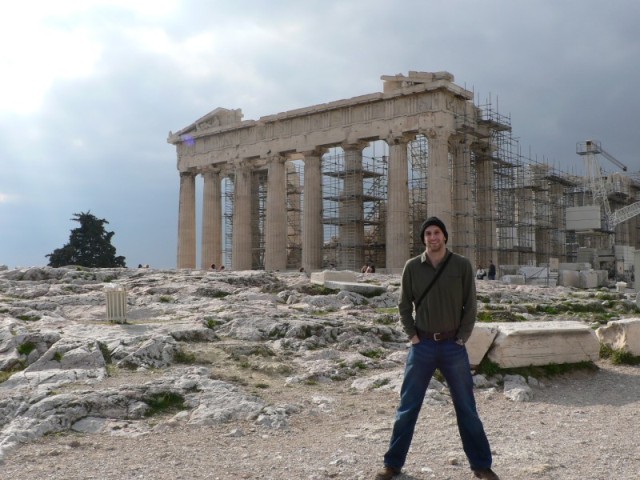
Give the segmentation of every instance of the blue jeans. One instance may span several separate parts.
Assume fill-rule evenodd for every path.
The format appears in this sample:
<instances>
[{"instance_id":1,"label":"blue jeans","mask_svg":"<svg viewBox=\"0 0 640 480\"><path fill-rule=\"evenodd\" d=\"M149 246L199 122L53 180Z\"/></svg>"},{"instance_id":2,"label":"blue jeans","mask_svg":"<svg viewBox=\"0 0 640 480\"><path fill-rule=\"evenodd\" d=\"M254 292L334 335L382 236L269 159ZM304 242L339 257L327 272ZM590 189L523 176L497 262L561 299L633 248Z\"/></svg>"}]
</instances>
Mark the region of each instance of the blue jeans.
<instances>
[{"instance_id":1,"label":"blue jeans","mask_svg":"<svg viewBox=\"0 0 640 480\"><path fill-rule=\"evenodd\" d=\"M384 457L384 465L399 469L403 467L411 443L419 413L430 381L436 368L438 368L447 382L456 413L458 428L465 453L472 469L490 468L492 463L490 447L481 421L477 412L473 389L473 382L466 348L458 344L454 340L434 341L425 339L412 346L407 358L403 384L401 390L400 404L397 410L389 448Z\"/></svg>"}]
</instances>

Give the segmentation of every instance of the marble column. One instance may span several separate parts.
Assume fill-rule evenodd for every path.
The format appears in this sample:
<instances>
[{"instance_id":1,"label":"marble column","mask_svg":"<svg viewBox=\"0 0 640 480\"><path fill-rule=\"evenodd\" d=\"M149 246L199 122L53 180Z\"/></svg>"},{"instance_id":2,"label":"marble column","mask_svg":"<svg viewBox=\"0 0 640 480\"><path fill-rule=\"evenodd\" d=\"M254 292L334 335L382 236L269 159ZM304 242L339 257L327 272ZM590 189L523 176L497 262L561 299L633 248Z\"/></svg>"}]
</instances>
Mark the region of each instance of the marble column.
<instances>
[{"instance_id":1,"label":"marble column","mask_svg":"<svg viewBox=\"0 0 640 480\"><path fill-rule=\"evenodd\" d=\"M455 245L450 241L452 250L468 258L476 266L476 238L474 224L475 211L474 213L472 192L473 188L471 157L468 141L465 137L454 137L451 142L452 157L453 205L453 221L452 228ZM480 263L483 267L487 267L488 263Z\"/></svg>"},{"instance_id":2,"label":"marble column","mask_svg":"<svg viewBox=\"0 0 640 480\"><path fill-rule=\"evenodd\" d=\"M196 219L195 196L195 181L196 173L189 171L180 172L179 213L178 238L177 267L179 269L187 268L196 269Z\"/></svg>"},{"instance_id":3,"label":"marble column","mask_svg":"<svg viewBox=\"0 0 640 480\"><path fill-rule=\"evenodd\" d=\"M362 154L363 144L348 144L343 146L344 154L344 178L343 191L341 197L339 218L340 222L339 235L339 268L348 270L359 271L364 263L364 222Z\"/></svg>"},{"instance_id":4,"label":"marble column","mask_svg":"<svg viewBox=\"0 0 640 480\"><path fill-rule=\"evenodd\" d=\"M566 242L565 231L565 221L564 188L562 184L558 183L552 183L550 195L551 209L551 256L561 259L561 261L566 261L566 257L565 246Z\"/></svg>"},{"instance_id":5,"label":"marble column","mask_svg":"<svg viewBox=\"0 0 640 480\"><path fill-rule=\"evenodd\" d=\"M497 265L502 259L497 258L497 251L498 243L496 235L496 208L495 204L493 166L489 149L483 147L478 150L476 156L476 234L477 254L476 259L479 265L486 267L491 260ZM507 245L500 245L503 249Z\"/></svg>"},{"instance_id":6,"label":"marble column","mask_svg":"<svg viewBox=\"0 0 640 480\"><path fill-rule=\"evenodd\" d=\"M236 163L234 183L233 233L232 238L232 268L235 270L250 270L252 266L252 245L251 190L251 164L247 161Z\"/></svg>"},{"instance_id":7,"label":"marble column","mask_svg":"<svg viewBox=\"0 0 640 480\"><path fill-rule=\"evenodd\" d=\"M518 239L518 243L517 247L519 254L518 264L525 265L535 266L535 211L536 193L529 183L520 186L520 193L517 197L518 201L518 208L519 222L517 227Z\"/></svg>"},{"instance_id":8,"label":"marble column","mask_svg":"<svg viewBox=\"0 0 640 480\"><path fill-rule=\"evenodd\" d=\"M302 240L302 266L308 273L322 268L323 229L322 214L323 209L322 198L322 175L321 171L322 161L322 156L325 150L321 149L304 153L304 164L303 217L302 221L303 225Z\"/></svg>"},{"instance_id":9,"label":"marble column","mask_svg":"<svg viewBox=\"0 0 640 480\"><path fill-rule=\"evenodd\" d=\"M203 194L202 231L201 270L208 270L214 263L218 269L222 263L222 210L220 173L218 169L208 169L203 174L204 179Z\"/></svg>"},{"instance_id":10,"label":"marble column","mask_svg":"<svg viewBox=\"0 0 640 480\"><path fill-rule=\"evenodd\" d=\"M442 220L447 227L449 235L449 245L454 243L453 232L448 230L452 227L452 183L449 164L449 141L450 131L437 129L432 129L427 132L428 146L428 167L427 190L427 208L428 216L436 216Z\"/></svg>"},{"instance_id":11,"label":"marble column","mask_svg":"<svg viewBox=\"0 0 640 480\"><path fill-rule=\"evenodd\" d=\"M410 238L409 203L408 176L408 159L407 148L410 137L400 137L387 140L389 148L388 178L386 224L386 272L391 273L401 273L405 263L409 258Z\"/></svg>"},{"instance_id":12,"label":"marble column","mask_svg":"<svg viewBox=\"0 0 640 480\"><path fill-rule=\"evenodd\" d=\"M281 271L285 270L287 266L287 215L286 192L285 158L281 157L273 157L269 159L268 166L266 210L265 241L265 257L264 262L265 270L272 271L278 270Z\"/></svg>"}]
</instances>

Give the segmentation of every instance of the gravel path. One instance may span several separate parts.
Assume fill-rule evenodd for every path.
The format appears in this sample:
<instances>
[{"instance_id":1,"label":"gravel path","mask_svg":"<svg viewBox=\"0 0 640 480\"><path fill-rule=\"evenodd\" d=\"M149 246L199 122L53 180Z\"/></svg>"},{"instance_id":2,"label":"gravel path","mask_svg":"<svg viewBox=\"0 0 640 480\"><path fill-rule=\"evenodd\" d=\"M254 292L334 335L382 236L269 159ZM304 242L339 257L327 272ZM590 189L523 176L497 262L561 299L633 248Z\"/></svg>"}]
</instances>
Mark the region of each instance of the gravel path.
<instances>
[{"instance_id":1,"label":"gravel path","mask_svg":"<svg viewBox=\"0 0 640 480\"><path fill-rule=\"evenodd\" d=\"M86 479L309 479L371 479L379 467L388 442L398 394L391 391L354 392L347 382L320 385L273 386L258 393L275 405L298 405L300 412L291 416L288 429L267 429L248 422L195 428L157 418L147 420L152 431L135 436L125 424L120 435L100 435L68 434L49 436L14 450L0 467L0 478L20 478L73 480ZM536 389L533 402L519 403L506 399L499 390L477 390L478 407L494 452L494 468L502 479L571 479L636 480L640 471L640 436L637 431L640 408L640 367L616 366L601 360L598 372L577 372L550 379L540 379L546 386ZM461 448L452 406L448 405L425 405L402 479L473 479Z\"/></svg>"}]
</instances>

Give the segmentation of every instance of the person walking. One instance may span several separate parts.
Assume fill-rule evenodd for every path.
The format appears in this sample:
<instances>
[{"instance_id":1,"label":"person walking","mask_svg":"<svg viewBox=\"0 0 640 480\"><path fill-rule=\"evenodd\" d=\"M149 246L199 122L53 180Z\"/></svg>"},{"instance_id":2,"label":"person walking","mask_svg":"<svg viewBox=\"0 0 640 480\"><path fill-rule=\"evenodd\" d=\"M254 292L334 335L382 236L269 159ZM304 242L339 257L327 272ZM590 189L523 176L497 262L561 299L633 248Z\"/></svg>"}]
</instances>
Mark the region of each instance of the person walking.
<instances>
[{"instance_id":1,"label":"person walking","mask_svg":"<svg viewBox=\"0 0 640 480\"><path fill-rule=\"evenodd\" d=\"M389 480L399 475L405 463L419 414L429 383L436 368L440 370L448 386L456 414L459 433L462 441L463 448L475 477L483 479L500 480L491 468L492 460L490 446L477 410L473 390L473 381L465 343L471 335L476 319L477 308L474 273L470 261L466 258L451 252L447 249L448 233L445 225L438 217L429 217L421 226L420 237L426 248L422 254L407 261L402 274L399 310L403 328L410 339L411 345L407 358L402 387L389 447L384 456L384 468L376 474L375 480Z\"/></svg>"}]
</instances>

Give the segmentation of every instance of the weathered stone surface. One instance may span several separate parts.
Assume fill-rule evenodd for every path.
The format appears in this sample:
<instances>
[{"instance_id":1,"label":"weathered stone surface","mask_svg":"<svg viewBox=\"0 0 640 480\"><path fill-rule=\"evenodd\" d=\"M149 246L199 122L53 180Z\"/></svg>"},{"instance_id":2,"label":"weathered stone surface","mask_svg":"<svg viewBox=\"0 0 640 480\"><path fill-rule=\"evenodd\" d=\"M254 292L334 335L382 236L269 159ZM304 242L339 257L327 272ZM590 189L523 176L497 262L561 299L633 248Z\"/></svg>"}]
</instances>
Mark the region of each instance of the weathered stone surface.
<instances>
[{"instance_id":1,"label":"weathered stone surface","mask_svg":"<svg viewBox=\"0 0 640 480\"><path fill-rule=\"evenodd\" d=\"M576 287L576 288L580 286L579 271L573 270L559 270L558 284L563 286L572 287Z\"/></svg>"},{"instance_id":2,"label":"weathered stone surface","mask_svg":"<svg viewBox=\"0 0 640 480\"><path fill-rule=\"evenodd\" d=\"M527 282L525 282L525 277L522 275L503 275L500 280L504 283L506 284L513 285L523 285Z\"/></svg>"},{"instance_id":3,"label":"weathered stone surface","mask_svg":"<svg viewBox=\"0 0 640 480\"><path fill-rule=\"evenodd\" d=\"M380 389L399 391L409 344L398 320L399 275L377 274L365 277L383 293L366 297L356 291L319 289L298 273L165 271L146 269L34 269L0 271L0 367L5 381L0 383L0 458L9 446L57 431L101 432L122 435L139 435L184 424L208 424L250 420L262 428L286 429L291 415L297 412L296 406L271 405L257 396L255 374L275 388L302 383L349 382L354 393ZM562 288L546 289L525 285L506 285L499 282L478 282L478 296L490 311L536 319L530 306L554 302L548 296L595 301L592 293ZM472 364L479 363L497 332L508 331L515 323L478 323L467 345ZM127 324L107 322L103 283L116 281L127 288ZM177 394L184 398L185 409L152 426L143 420L153 404L153 395ZM557 352L567 350L565 343L551 342L545 337L540 363L558 363ZM450 404L446 387L433 382L424 403ZM495 388L502 379L475 376L476 388ZM556 335L552 322L544 322L539 335ZM504 344L503 353L511 346L514 358L522 355L520 343ZM312 407L318 411L332 408L330 402L321 401ZM200 367L180 366L195 359Z\"/></svg>"},{"instance_id":4,"label":"weathered stone surface","mask_svg":"<svg viewBox=\"0 0 640 480\"><path fill-rule=\"evenodd\" d=\"M377 285L365 283L350 282L338 281L333 281L325 280L324 285L328 288L351 291L363 295L378 295L384 293L386 289L383 287Z\"/></svg>"},{"instance_id":5,"label":"weathered stone surface","mask_svg":"<svg viewBox=\"0 0 640 480\"><path fill-rule=\"evenodd\" d=\"M506 375L504 378L504 384L503 391L506 398L517 402L527 402L533 400L533 391L525 378L519 375Z\"/></svg>"},{"instance_id":6,"label":"weathered stone surface","mask_svg":"<svg viewBox=\"0 0 640 480\"><path fill-rule=\"evenodd\" d=\"M487 353L498 333L498 324L486 323L476 323L469 339L467 340L466 345L468 355L471 366L478 366Z\"/></svg>"},{"instance_id":7,"label":"weathered stone surface","mask_svg":"<svg viewBox=\"0 0 640 480\"><path fill-rule=\"evenodd\" d=\"M629 318L626 319L610 321L607 325L600 327L596 330L597 336L601 342L616 350L622 350L630 353L636 356L640 356L640 318Z\"/></svg>"},{"instance_id":8,"label":"weathered stone surface","mask_svg":"<svg viewBox=\"0 0 640 480\"><path fill-rule=\"evenodd\" d=\"M326 281L347 282L357 282L357 277L356 273L351 271L345 270L326 270L324 271L316 272L312 272L310 279L311 283L323 285Z\"/></svg>"},{"instance_id":9,"label":"weathered stone surface","mask_svg":"<svg viewBox=\"0 0 640 480\"><path fill-rule=\"evenodd\" d=\"M587 271L579 271L579 287L586 289L591 288L595 288L599 285L599 281L597 272L593 270Z\"/></svg>"},{"instance_id":10,"label":"weathered stone surface","mask_svg":"<svg viewBox=\"0 0 640 480\"><path fill-rule=\"evenodd\" d=\"M528 322L504 324L500 324L499 332L488 355L490 360L496 363L503 368L521 367L535 365L574 363L585 361L596 361L599 357L599 343L595 332L588 326L580 322L568 321L552 321L548 322Z\"/></svg>"}]
</instances>

